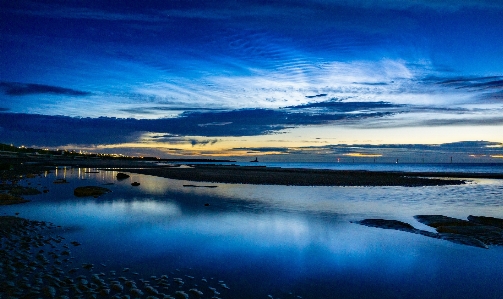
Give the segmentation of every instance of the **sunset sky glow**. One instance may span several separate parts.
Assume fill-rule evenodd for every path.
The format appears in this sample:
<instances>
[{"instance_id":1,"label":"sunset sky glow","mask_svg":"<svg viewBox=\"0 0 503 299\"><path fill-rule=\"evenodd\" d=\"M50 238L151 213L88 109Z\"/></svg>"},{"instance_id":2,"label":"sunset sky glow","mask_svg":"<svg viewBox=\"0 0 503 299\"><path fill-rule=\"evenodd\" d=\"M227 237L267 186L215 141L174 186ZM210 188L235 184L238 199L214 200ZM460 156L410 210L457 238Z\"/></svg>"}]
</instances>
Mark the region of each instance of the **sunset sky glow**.
<instances>
[{"instance_id":1,"label":"sunset sky glow","mask_svg":"<svg viewBox=\"0 0 503 299\"><path fill-rule=\"evenodd\" d=\"M95 152L164 157L232 157L238 160L258 156L270 161L335 161L339 159L379 159L392 162L399 157L415 162L423 160L445 162L452 156L463 162L503 162L503 2L466 0L354 1L337 0L217 1L56 1L0 1L0 142L36 147L83 149Z\"/></svg>"}]
</instances>

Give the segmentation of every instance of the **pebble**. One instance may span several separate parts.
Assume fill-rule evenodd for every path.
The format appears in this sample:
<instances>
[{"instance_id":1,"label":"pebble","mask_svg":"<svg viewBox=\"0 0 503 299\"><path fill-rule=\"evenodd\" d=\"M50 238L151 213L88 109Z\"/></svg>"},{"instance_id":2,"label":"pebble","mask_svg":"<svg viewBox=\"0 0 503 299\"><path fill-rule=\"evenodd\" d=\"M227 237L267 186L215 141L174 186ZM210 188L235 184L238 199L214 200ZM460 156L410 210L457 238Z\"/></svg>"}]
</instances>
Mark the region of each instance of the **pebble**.
<instances>
[{"instance_id":1,"label":"pebble","mask_svg":"<svg viewBox=\"0 0 503 299\"><path fill-rule=\"evenodd\" d=\"M18 217L8 216L0 216L0 298L139 298L153 298L183 299L192 298L206 298L203 292L196 288L197 284L184 282L180 277L169 279L169 275L151 276L149 281L138 277L141 273L131 272L130 268L122 267L122 276L116 277L117 270L111 270L107 273L92 273L95 268L93 263L82 263L80 267L69 267L74 257L67 244L62 244L63 236L49 237L43 234L45 230L57 227L53 223L32 221ZM206 285L212 292L214 298L221 293L216 288ZM194 276L184 274L181 270L175 269L184 277L190 280L196 280ZM216 287L226 289L230 288L221 280ZM72 246L82 245L77 241L71 241ZM174 282L178 287L171 287L170 282ZM209 284L205 277L201 281ZM63 255L70 258L62 259ZM100 263L101 266L106 267L105 264Z\"/></svg>"}]
</instances>

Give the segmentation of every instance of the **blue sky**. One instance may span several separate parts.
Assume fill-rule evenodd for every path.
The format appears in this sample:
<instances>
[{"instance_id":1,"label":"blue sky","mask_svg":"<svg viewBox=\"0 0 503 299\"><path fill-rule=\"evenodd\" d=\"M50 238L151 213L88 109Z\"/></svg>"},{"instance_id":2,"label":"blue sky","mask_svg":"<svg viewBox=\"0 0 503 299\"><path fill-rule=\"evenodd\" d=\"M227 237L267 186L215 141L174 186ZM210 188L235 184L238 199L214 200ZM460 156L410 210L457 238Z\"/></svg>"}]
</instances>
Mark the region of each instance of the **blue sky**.
<instances>
[{"instance_id":1,"label":"blue sky","mask_svg":"<svg viewBox=\"0 0 503 299\"><path fill-rule=\"evenodd\" d=\"M270 160L333 160L337 157L363 159L375 158L392 160L396 157L416 160L420 157L441 161L451 154L464 161L499 161L503 152L503 2L466 0L356 1L335 0L273 1L2 1L0 12L0 142L39 147L80 148L95 152L118 152L135 155L153 155L163 157L206 156L244 158L257 155ZM407 158L411 146L420 151Z\"/></svg>"}]
</instances>

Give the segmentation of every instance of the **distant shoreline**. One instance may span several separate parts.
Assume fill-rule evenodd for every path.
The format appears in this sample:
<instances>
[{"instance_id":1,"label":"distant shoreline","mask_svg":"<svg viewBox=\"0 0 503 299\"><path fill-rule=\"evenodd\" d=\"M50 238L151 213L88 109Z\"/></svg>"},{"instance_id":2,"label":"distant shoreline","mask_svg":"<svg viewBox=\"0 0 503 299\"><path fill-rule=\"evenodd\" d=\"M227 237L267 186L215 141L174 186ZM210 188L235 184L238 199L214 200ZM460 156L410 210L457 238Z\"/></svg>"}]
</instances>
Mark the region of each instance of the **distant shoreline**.
<instances>
[{"instance_id":1,"label":"distant shoreline","mask_svg":"<svg viewBox=\"0 0 503 299\"><path fill-rule=\"evenodd\" d=\"M41 170L48 167L63 166L106 169L113 168L125 172L144 174L167 178L200 182L269 185L314 186L421 186L454 185L464 184L467 179L476 178L503 179L503 174L483 173L425 172L366 171L362 170L332 170L320 169L286 168L255 166L218 165L210 164L197 164L190 167L168 167L142 161L132 160L79 160L35 161L8 159L0 159L0 163L4 165L14 165L14 171L2 170L0 173L28 173L35 170Z\"/></svg>"},{"instance_id":2,"label":"distant shoreline","mask_svg":"<svg viewBox=\"0 0 503 299\"><path fill-rule=\"evenodd\" d=\"M122 171L183 180L214 183L223 183L269 185L312 186L420 186L455 185L465 184L465 180L459 178L467 178L467 174L455 173L418 173L365 171L353 170L332 170L288 168L277 168L246 166L195 165L190 168L179 168L175 167L135 169L122 169ZM477 174L476 178L494 178L503 179L503 174Z\"/></svg>"}]
</instances>

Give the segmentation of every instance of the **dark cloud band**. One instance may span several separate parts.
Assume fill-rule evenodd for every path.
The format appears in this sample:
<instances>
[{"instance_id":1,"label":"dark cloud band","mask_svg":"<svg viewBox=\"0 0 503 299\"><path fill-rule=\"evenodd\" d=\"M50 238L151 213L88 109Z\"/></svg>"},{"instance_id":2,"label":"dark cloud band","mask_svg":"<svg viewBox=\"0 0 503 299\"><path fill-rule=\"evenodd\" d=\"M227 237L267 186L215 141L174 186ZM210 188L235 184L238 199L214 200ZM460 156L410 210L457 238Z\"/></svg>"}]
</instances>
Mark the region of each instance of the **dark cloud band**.
<instances>
[{"instance_id":1,"label":"dark cloud band","mask_svg":"<svg viewBox=\"0 0 503 299\"><path fill-rule=\"evenodd\" d=\"M66 88L56 86L37 84L22 83L12 82L0 82L0 89L2 89L6 95L13 96L20 96L38 94L52 94L56 95L79 96L84 96L91 95L91 93L83 91Z\"/></svg>"}]
</instances>

